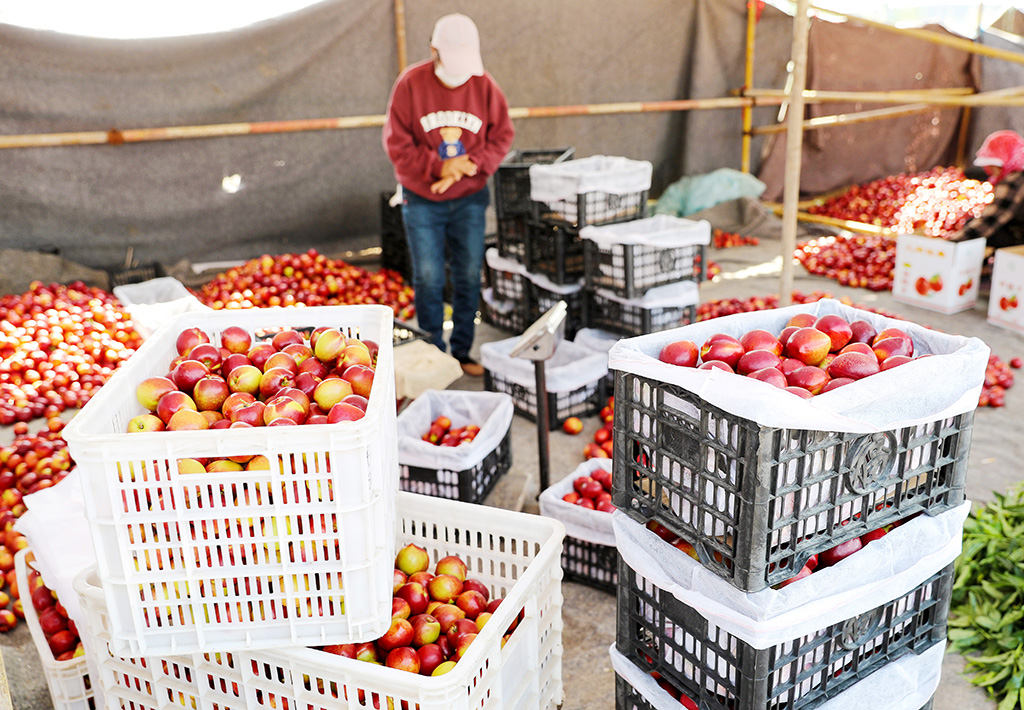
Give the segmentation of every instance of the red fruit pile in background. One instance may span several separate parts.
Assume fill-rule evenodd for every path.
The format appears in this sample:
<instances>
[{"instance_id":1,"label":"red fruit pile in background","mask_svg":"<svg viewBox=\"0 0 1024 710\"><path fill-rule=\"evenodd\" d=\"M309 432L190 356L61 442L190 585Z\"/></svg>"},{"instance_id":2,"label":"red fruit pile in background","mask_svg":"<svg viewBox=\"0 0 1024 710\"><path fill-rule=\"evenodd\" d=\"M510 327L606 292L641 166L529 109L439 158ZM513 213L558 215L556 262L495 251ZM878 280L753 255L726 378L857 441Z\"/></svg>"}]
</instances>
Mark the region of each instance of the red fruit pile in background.
<instances>
[{"instance_id":1,"label":"red fruit pile in background","mask_svg":"<svg viewBox=\"0 0 1024 710\"><path fill-rule=\"evenodd\" d=\"M585 459L600 458L610 458L613 452L612 435L614 412L614 396L610 396L598 415L602 422L601 426L596 430L592 441L584 446L583 453Z\"/></svg>"},{"instance_id":2,"label":"red fruit pile in background","mask_svg":"<svg viewBox=\"0 0 1024 710\"><path fill-rule=\"evenodd\" d=\"M27 540L14 529L15 520L27 511L22 497L57 483L67 475L74 465L61 434L64 423L58 416L47 420L47 426L34 434L28 434L28 425L22 421L13 426L15 437L9 445L0 447L0 631L8 631L15 626L18 618L24 618L14 572L14 555L27 546Z\"/></svg>"},{"instance_id":3,"label":"red fruit pile in background","mask_svg":"<svg viewBox=\"0 0 1024 710\"><path fill-rule=\"evenodd\" d=\"M428 431L421 436L422 440L439 446L456 446L473 441L480 431L480 427L476 425L470 425L452 428L450 418L442 414L433 421Z\"/></svg>"},{"instance_id":4,"label":"red fruit pile in background","mask_svg":"<svg viewBox=\"0 0 1024 710\"><path fill-rule=\"evenodd\" d=\"M612 480L612 475L610 471L598 468L589 475L582 475L573 480L573 491L562 496L562 500L572 504L598 511L610 513L616 509L611 500Z\"/></svg>"},{"instance_id":5,"label":"red fruit pile in background","mask_svg":"<svg viewBox=\"0 0 1024 710\"><path fill-rule=\"evenodd\" d=\"M28 291L20 295L0 296L0 426L59 413L65 409L81 407L142 342L132 325L129 316L122 310L116 298L101 289L89 287L80 282L63 285L33 282Z\"/></svg>"},{"instance_id":6,"label":"red fruit pile in background","mask_svg":"<svg viewBox=\"0 0 1024 710\"><path fill-rule=\"evenodd\" d=\"M736 313L773 309L778 307L778 295L773 295L751 297L747 299L722 299L701 303L698 307L698 322ZM1005 363L995 354L990 354L985 381L979 400L979 407L988 406L1003 406L1005 393L1014 383L1014 376ZM794 291L791 296L794 304L810 303L825 298L836 298L828 292L816 291L810 294ZM846 305L899 320L906 320L902 315L871 307L855 304L847 296L836 299ZM1020 358L1016 357L1010 361L1011 368L1016 361L1018 367L1024 364Z\"/></svg>"},{"instance_id":7,"label":"red fruit pile in background","mask_svg":"<svg viewBox=\"0 0 1024 710\"><path fill-rule=\"evenodd\" d=\"M834 279L844 286L859 287L874 291L891 290L895 263L896 240L888 237L859 235L849 236L840 235L818 238L802 244L795 250L794 256L809 273Z\"/></svg>"},{"instance_id":8,"label":"red fruit pile in background","mask_svg":"<svg viewBox=\"0 0 1024 710\"><path fill-rule=\"evenodd\" d=\"M201 302L214 309L234 309L256 307L303 305L312 306L335 305L380 304L392 307L398 319L408 319L414 315L413 290L398 273L387 269L371 272L338 259L331 259L311 248L307 252L276 255L263 255L218 275L202 287L197 296Z\"/></svg>"},{"instance_id":9,"label":"red fruit pile in background","mask_svg":"<svg viewBox=\"0 0 1024 710\"><path fill-rule=\"evenodd\" d=\"M715 228L712 231L712 245L717 248L727 248L751 245L759 245L759 240L757 237L745 236Z\"/></svg>"},{"instance_id":10,"label":"red fruit pile in background","mask_svg":"<svg viewBox=\"0 0 1024 710\"><path fill-rule=\"evenodd\" d=\"M427 550L410 543L398 551L395 563L391 627L385 634L374 641L357 644L340 644L325 646L322 651L425 676L437 676L451 671L467 651L502 602L501 598L491 599L489 589L480 581L470 577L465 562L455 555L441 558L435 566L433 575L429 571L430 558ZM502 647L515 630L524 615L522 611L503 634Z\"/></svg>"},{"instance_id":11,"label":"red fruit pile in background","mask_svg":"<svg viewBox=\"0 0 1024 710\"><path fill-rule=\"evenodd\" d=\"M843 193L807 209L810 213L889 228L899 233L915 233L937 237L948 237L960 229L971 219L979 214L993 198L992 187L989 183L968 179L961 168L936 167L929 171L913 174L899 174L852 187Z\"/></svg>"},{"instance_id":12,"label":"red fruit pile in background","mask_svg":"<svg viewBox=\"0 0 1024 710\"><path fill-rule=\"evenodd\" d=\"M76 625L69 617L66 609L60 602L55 592L46 587L38 571L29 566L26 579L27 589L22 591L30 600L38 622L53 656L58 661L68 661L74 658L84 656L84 651Z\"/></svg>"}]
</instances>

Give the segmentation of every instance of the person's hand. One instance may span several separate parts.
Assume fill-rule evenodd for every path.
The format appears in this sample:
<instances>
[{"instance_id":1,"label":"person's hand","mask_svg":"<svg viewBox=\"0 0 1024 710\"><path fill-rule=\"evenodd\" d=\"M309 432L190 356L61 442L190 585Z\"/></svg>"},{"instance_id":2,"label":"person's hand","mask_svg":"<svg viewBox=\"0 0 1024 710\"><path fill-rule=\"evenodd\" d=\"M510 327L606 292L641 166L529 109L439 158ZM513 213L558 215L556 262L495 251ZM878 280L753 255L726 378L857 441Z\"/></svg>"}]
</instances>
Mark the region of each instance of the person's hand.
<instances>
[{"instance_id":1,"label":"person's hand","mask_svg":"<svg viewBox=\"0 0 1024 710\"><path fill-rule=\"evenodd\" d=\"M477 174L478 168L467 155L461 155L443 161L441 169L441 179L452 177L455 182L463 177L471 177Z\"/></svg>"},{"instance_id":2,"label":"person's hand","mask_svg":"<svg viewBox=\"0 0 1024 710\"><path fill-rule=\"evenodd\" d=\"M442 194L454 184L458 179L451 177L446 177L435 182L431 185L430 190L433 194Z\"/></svg>"}]
</instances>

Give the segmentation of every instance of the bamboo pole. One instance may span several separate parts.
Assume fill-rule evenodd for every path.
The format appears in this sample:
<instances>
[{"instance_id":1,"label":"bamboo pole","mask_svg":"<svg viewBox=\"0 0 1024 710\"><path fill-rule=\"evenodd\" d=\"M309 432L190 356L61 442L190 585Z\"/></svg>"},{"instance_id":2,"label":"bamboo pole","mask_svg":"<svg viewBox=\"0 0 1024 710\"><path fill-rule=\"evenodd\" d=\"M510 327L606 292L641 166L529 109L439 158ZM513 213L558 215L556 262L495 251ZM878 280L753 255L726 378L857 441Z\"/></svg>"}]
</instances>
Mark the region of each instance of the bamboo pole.
<instances>
[{"instance_id":1,"label":"bamboo pole","mask_svg":"<svg viewBox=\"0 0 1024 710\"><path fill-rule=\"evenodd\" d=\"M747 1L745 66L743 92L751 88L753 83L753 70L755 46L756 12L756 2L749 0ZM742 111L742 122L741 169L743 173L750 173L750 157L752 136L751 131L753 119L752 115L753 111L752 106L743 106Z\"/></svg>"},{"instance_id":2,"label":"bamboo pole","mask_svg":"<svg viewBox=\"0 0 1024 710\"><path fill-rule=\"evenodd\" d=\"M818 117L803 121L803 130L813 130L830 127L855 124L898 117L934 109L934 107L926 104L911 104L911 105L836 115ZM778 124L758 127L751 129L751 133L755 135L770 134L785 132L788 128L783 124Z\"/></svg>"},{"instance_id":3,"label":"bamboo pole","mask_svg":"<svg viewBox=\"0 0 1024 710\"><path fill-rule=\"evenodd\" d=\"M986 46L968 39L942 34L929 30L910 28L901 28L817 6L812 5L808 8L818 13L823 13L841 17L849 21L871 27L937 44L959 49L966 52L992 57L1024 65L1024 53L1015 52Z\"/></svg>"},{"instance_id":4,"label":"bamboo pole","mask_svg":"<svg viewBox=\"0 0 1024 710\"><path fill-rule=\"evenodd\" d=\"M794 278L793 254L796 246L797 216L797 206L799 199L802 150L804 103L803 94L806 84L806 71L810 21L808 13L809 0L798 0L794 20L791 56L794 63L793 82L787 119L785 175L781 245L782 261L779 304L783 306L791 304Z\"/></svg>"},{"instance_id":5,"label":"bamboo pole","mask_svg":"<svg viewBox=\"0 0 1024 710\"><path fill-rule=\"evenodd\" d=\"M806 212L798 210L797 215L800 221L821 224L845 229L849 231L886 237L895 238L899 233L887 227L849 220L845 220ZM784 214L784 206L777 203L764 202L765 207L780 216Z\"/></svg>"},{"instance_id":6,"label":"bamboo pole","mask_svg":"<svg viewBox=\"0 0 1024 710\"><path fill-rule=\"evenodd\" d=\"M399 74L408 66L405 5L404 0L394 0L395 27Z\"/></svg>"},{"instance_id":7,"label":"bamboo pole","mask_svg":"<svg viewBox=\"0 0 1024 710\"><path fill-rule=\"evenodd\" d=\"M959 107L967 105L1024 105L1024 87L1011 87L1006 89L975 93L970 89L938 90L933 91L917 90L901 90L858 92L828 91L809 90L804 92L804 100L814 103L840 102L847 103L861 102L866 103L927 103L940 106ZM786 96L785 92L778 90L756 89L744 93L748 96L760 99Z\"/></svg>"},{"instance_id":8,"label":"bamboo pole","mask_svg":"<svg viewBox=\"0 0 1024 710\"><path fill-rule=\"evenodd\" d=\"M153 128L119 129L42 134L31 134L0 136L0 149L17 148L137 143L151 141L205 138L375 127L384 126L384 114L333 118L288 120ZM512 119L581 115L593 115L732 108L740 107L747 104L776 105L782 102L782 98L764 98L729 97L702 99L517 108L509 109Z\"/></svg>"}]
</instances>

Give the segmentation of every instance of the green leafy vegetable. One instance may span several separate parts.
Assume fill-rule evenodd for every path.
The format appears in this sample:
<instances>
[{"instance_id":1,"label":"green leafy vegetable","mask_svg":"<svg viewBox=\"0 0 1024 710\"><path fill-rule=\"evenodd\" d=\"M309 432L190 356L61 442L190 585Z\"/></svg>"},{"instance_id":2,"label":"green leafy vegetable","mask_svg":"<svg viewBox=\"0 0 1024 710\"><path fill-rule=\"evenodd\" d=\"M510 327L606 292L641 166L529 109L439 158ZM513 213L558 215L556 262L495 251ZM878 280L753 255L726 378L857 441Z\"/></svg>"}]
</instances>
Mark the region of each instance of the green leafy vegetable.
<instances>
[{"instance_id":1,"label":"green leafy vegetable","mask_svg":"<svg viewBox=\"0 0 1024 710\"><path fill-rule=\"evenodd\" d=\"M951 648L965 656L972 683L987 690L988 695L998 702L998 710L1013 710L1024 707L1024 483L1003 495L996 495L993 501L973 512L965 521L963 552L957 560L948 633Z\"/></svg>"}]
</instances>

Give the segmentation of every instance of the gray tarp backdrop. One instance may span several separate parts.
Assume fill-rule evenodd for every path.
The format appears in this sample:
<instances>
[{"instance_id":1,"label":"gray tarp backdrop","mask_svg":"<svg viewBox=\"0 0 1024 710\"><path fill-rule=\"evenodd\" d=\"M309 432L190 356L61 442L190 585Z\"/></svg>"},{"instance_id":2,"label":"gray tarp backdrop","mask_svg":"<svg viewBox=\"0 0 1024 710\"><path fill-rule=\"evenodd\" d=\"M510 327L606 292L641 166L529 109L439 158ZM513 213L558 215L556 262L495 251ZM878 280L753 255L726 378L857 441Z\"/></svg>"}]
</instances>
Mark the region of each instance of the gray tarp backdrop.
<instances>
[{"instance_id":1,"label":"gray tarp backdrop","mask_svg":"<svg viewBox=\"0 0 1024 710\"><path fill-rule=\"evenodd\" d=\"M229 260L315 247L333 253L380 231L380 193L395 187L391 169L381 148L379 127L355 129L113 145L0 150L0 247L23 249L55 248L68 259L96 267L117 268L131 247L136 263ZM0 135L154 127L382 114L398 67L391 0L326 0L314 7L237 31L182 38L131 41L89 39L0 25ZM636 0L630 3L530 0L508 3L426 0L406 4L409 62L426 59L432 22L449 11L471 14L480 28L485 64L515 107L726 96L743 84L745 0ZM740 165L740 110L517 119L515 149L575 146L577 157L602 154L650 160L654 165L653 197L679 177ZM860 90L975 83L976 74L966 54L879 32L865 42L862 29L814 22L810 74L819 88ZM832 189L948 158L959 114L946 110L938 124L913 116L882 131L878 122L858 129L875 137L866 151L843 130L812 137L803 168L805 190ZM791 18L767 6L757 29L755 87L784 89L791 42ZM754 168L769 185L769 195L781 195L780 140L771 141L767 159L761 160L763 138L753 143ZM1018 65L1015 72L981 77L982 89L1022 84ZM774 123L778 108L758 108L754 125ZM238 191L225 191L222 180L240 175ZM813 108L815 116L835 109L830 106Z\"/></svg>"}]
</instances>

